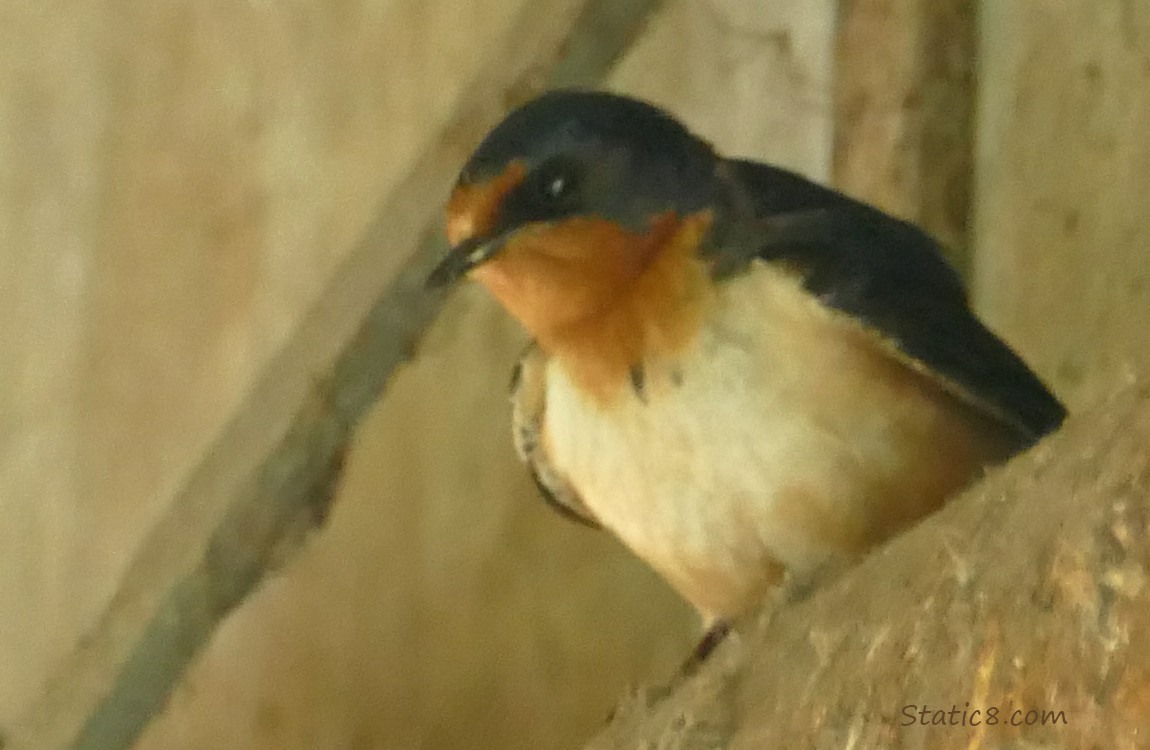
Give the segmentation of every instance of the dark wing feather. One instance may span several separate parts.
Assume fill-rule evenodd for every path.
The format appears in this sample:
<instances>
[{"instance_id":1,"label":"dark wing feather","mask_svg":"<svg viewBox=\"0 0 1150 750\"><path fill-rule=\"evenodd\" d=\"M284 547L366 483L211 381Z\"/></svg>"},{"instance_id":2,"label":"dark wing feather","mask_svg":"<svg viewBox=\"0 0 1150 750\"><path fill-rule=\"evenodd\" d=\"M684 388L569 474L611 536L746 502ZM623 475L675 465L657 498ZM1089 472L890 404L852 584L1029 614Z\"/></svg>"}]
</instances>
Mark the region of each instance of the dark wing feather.
<instances>
[{"instance_id":1,"label":"dark wing feather","mask_svg":"<svg viewBox=\"0 0 1150 750\"><path fill-rule=\"evenodd\" d=\"M720 244L714 266L719 274L735 273L756 257L792 268L802 276L805 288L830 307L848 314L875 330L920 369L931 374L956 395L1016 429L1023 446L1060 426L1066 410L1024 362L973 315L959 277L943 258L935 241L918 228L792 173L748 161L727 161L730 177L756 217L748 235Z\"/></svg>"},{"instance_id":2,"label":"dark wing feather","mask_svg":"<svg viewBox=\"0 0 1150 750\"><path fill-rule=\"evenodd\" d=\"M519 456L528 466L536 485L546 503L566 518L594 528L600 526L574 489L558 471L550 464L542 437L544 411L546 406L546 355L532 342L521 356L514 369L510 384L514 443Z\"/></svg>"}]
</instances>

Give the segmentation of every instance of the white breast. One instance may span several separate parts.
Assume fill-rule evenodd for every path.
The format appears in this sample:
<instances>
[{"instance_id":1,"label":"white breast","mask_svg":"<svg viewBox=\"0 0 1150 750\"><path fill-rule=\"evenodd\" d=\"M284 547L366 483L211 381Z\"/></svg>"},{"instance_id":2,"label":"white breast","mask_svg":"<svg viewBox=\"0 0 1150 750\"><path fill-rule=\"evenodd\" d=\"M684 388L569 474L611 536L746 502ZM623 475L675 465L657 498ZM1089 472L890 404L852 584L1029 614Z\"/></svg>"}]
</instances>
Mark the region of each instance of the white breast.
<instances>
[{"instance_id":1,"label":"white breast","mask_svg":"<svg viewBox=\"0 0 1150 750\"><path fill-rule=\"evenodd\" d=\"M560 363L551 361L547 377L546 428L550 461L571 483L600 522L661 573L707 616L735 615L778 576L781 566L805 573L835 556L850 556L935 506L986 459L976 449L975 432L950 399L910 370L880 354L855 323L823 308L792 280L762 265L723 287L696 342L675 361L646 362L643 392L629 389L607 408L596 404L576 388Z\"/></svg>"}]
</instances>

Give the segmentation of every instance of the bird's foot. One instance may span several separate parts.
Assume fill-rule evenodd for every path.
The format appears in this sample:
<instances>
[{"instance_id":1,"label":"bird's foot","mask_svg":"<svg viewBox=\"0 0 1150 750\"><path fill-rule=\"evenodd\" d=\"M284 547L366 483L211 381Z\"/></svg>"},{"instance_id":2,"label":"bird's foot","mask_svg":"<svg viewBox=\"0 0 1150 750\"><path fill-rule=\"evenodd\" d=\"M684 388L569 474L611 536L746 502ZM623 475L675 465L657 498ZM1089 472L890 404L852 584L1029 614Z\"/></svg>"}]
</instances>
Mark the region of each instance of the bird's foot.
<instances>
[{"instance_id":1,"label":"bird's foot","mask_svg":"<svg viewBox=\"0 0 1150 750\"><path fill-rule=\"evenodd\" d=\"M690 677L695 673L723 640L727 637L731 630L731 623L726 620L716 620L706 631L678 671L676 682Z\"/></svg>"}]
</instances>

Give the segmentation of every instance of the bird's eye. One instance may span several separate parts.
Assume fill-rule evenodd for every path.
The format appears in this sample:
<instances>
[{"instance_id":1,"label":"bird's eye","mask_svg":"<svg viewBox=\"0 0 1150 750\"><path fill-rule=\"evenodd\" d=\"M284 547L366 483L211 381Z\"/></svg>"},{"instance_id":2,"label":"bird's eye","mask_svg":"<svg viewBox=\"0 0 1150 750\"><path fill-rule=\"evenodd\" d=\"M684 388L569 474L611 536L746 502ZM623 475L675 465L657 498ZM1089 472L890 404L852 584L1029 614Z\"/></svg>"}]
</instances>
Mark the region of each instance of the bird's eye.
<instances>
[{"instance_id":1,"label":"bird's eye","mask_svg":"<svg viewBox=\"0 0 1150 750\"><path fill-rule=\"evenodd\" d=\"M564 195L568 188L569 181L565 175L556 175L550 179L545 188L546 193L549 198L554 199L560 198Z\"/></svg>"},{"instance_id":2,"label":"bird's eye","mask_svg":"<svg viewBox=\"0 0 1150 750\"><path fill-rule=\"evenodd\" d=\"M567 160L558 158L542 164L535 176L536 191L543 203L550 207L564 206L571 202L577 187L579 175L576 165Z\"/></svg>"}]
</instances>

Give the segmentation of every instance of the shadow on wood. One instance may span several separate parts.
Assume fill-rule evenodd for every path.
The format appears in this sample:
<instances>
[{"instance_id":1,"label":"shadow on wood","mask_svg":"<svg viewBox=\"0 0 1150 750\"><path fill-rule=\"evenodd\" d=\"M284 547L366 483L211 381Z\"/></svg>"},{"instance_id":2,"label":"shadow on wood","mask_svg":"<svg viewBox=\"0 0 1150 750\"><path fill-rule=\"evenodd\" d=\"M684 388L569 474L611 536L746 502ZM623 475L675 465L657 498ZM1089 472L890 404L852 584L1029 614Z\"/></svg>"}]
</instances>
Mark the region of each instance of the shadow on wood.
<instances>
[{"instance_id":1,"label":"shadow on wood","mask_svg":"<svg viewBox=\"0 0 1150 750\"><path fill-rule=\"evenodd\" d=\"M800 747L853 748L1138 747L1150 720L1150 543L1150 380L1144 378L1092 412L1071 418L1061 431L969 490L937 514L806 600L762 613L719 650L700 674L662 701L634 696L589 748L729 748Z\"/></svg>"}]
</instances>

